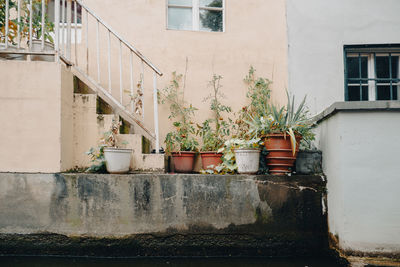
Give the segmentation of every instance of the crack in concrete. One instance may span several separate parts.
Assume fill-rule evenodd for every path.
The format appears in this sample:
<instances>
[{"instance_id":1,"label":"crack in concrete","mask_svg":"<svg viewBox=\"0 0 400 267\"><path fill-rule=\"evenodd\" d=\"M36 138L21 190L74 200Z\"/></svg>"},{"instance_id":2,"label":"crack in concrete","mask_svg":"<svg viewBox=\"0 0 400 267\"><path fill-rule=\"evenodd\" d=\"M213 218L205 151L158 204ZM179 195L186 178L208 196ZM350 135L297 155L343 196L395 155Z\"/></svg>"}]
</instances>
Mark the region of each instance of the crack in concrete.
<instances>
[{"instance_id":1,"label":"crack in concrete","mask_svg":"<svg viewBox=\"0 0 400 267\"><path fill-rule=\"evenodd\" d=\"M291 189L303 191L304 190L310 190L316 192L318 192L318 190L314 188L311 187L301 186L296 187L287 185L282 183L270 181L261 181L257 180L256 183L267 184L267 183L282 186Z\"/></svg>"}]
</instances>

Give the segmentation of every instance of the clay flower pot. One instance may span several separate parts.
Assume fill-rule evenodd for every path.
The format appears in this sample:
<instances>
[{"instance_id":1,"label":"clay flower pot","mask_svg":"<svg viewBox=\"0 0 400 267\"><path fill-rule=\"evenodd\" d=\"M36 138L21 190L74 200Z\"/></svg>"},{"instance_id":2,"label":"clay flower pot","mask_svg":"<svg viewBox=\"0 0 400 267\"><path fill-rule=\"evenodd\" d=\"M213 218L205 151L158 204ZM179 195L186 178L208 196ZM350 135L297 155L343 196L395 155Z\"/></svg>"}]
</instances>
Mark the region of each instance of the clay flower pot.
<instances>
[{"instance_id":1,"label":"clay flower pot","mask_svg":"<svg viewBox=\"0 0 400 267\"><path fill-rule=\"evenodd\" d=\"M266 157L267 161L267 165L269 168L269 172L274 175L284 175L290 173L296 159L299 148L299 144L302 136L296 136L296 150L293 156L291 141L290 140L290 136L286 133L286 139L283 133L278 134L269 134L264 140L264 144L269 153Z\"/></svg>"},{"instance_id":2,"label":"clay flower pot","mask_svg":"<svg viewBox=\"0 0 400 267\"><path fill-rule=\"evenodd\" d=\"M194 160L196 152L188 151L181 151L177 152L172 152L172 159L174 167L174 171L180 173L189 173L193 172L194 164Z\"/></svg>"},{"instance_id":3,"label":"clay flower pot","mask_svg":"<svg viewBox=\"0 0 400 267\"><path fill-rule=\"evenodd\" d=\"M222 163L222 159L221 158L223 154L222 153L218 153L214 151L207 151L205 152L200 152L202 163L203 169L206 170L214 170L216 166L217 166Z\"/></svg>"}]
</instances>

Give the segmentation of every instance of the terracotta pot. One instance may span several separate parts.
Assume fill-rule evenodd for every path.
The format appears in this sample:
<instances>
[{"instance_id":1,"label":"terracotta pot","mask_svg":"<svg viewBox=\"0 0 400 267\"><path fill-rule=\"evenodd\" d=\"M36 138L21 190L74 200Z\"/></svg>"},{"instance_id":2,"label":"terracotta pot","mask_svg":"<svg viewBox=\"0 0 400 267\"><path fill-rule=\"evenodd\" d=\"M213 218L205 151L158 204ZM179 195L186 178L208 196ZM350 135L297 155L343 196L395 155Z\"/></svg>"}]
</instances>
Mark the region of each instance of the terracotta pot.
<instances>
[{"instance_id":1,"label":"terracotta pot","mask_svg":"<svg viewBox=\"0 0 400 267\"><path fill-rule=\"evenodd\" d=\"M178 152L172 152L172 158L174 167L174 171L180 173L190 173L193 171L194 165L194 160L196 152L188 151L182 151Z\"/></svg>"},{"instance_id":2,"label":"terracotta pot","mask_svg":"<svg viewBox=\"0 0 400 267\"><path fill-rule=\"evenodd\" d=\"M216 166L217 166L222 163L222 159L221 158L223 154L212 151L208 151L204 152L200 152L201 156L202 164L203 169L208 170L206 169L213 170L214 170Z\"/></svg>"},{"instance_id":3,"label":"terracotta pot","mask_svg":"<svg viewBox=\"0 0 400 267\"><path fill-rule=\"evenodd\" d=\"M296 150L294 155L293 155L290 137L287 133L286 136L282 133L280 134L269 134L264 140L264 144L269 153L266 157L267 161L267 165L269 168L269 172L274 175L284 175L290 173L296 159L299 148L299 144L302 136L296 136Z\"/></svg>"}]
</instances>

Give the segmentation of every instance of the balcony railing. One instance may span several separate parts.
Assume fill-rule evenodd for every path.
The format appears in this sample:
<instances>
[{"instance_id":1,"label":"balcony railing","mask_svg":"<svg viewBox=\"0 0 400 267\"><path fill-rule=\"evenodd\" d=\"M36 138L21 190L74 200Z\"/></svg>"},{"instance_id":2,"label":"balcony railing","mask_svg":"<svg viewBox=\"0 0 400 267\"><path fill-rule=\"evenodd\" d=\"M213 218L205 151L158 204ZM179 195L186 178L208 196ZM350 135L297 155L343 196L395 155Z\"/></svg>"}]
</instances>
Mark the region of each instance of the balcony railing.
<instances>
[{"instance_id":1,"label":"balcony railing","mask_svg":"<svg viewBox=\"0 0 400 267\"><path fill-rule=\"evenodd\" d=\"M53 10L49 9L50 0L0 0L0 60L10 54L23 56L30 60L38 55L53 57L55 61L62 61L87 78L96 85L96 89L113 101L115 106L131 115L135 122L154 138L156 151L159 152L157 85L157 76L161 76L162 72L96 14L79 0L55 0L53 20L49 18ZM144 126L145 112L145 100L146 90L145 73L152 74L154 125L154 133L149 132Z\"/></svg>"}]
</instances>

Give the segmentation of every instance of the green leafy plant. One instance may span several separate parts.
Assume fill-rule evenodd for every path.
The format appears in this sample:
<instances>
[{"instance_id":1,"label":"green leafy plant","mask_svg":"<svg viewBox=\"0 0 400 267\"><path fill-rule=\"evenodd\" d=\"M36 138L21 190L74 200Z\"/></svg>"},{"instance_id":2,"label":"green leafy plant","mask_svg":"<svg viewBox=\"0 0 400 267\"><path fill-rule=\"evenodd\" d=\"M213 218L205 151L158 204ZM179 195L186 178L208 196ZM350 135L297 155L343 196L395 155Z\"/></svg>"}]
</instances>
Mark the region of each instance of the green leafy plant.
<instances>
[{"instance_id":1,"label":"green leafy plant","mask_svg":"<svg viewBox=\"0 0 400 267\"><path fill-rule=\"evenodd\" d=\"M161 104L169 103L170 111L171 113L168 119L174 120L173 125L176 129L173 131L168 133L165 140L166 146L166 152L181 151L197 151L198 141L194 138L195 134L194 122L191 120L194 114L197 109L190 104L188 105L184 100L183 94L184 86L182 90L180 85L183 75L172 72L172 79L170 85L165 88L161 91L159 91L159 100Z\"/></svg>"},{"instance_id":2,"label":"green leafy plant","mask_svg":"<svg viewBox=\"0 0 400 267\"><path fill-rule=\"evenodd\" d=\"M233 127L234 131L233 138L240 138L248 140L254 138L254 134L249 133L249 125L248 121L253 117L263 111L265 106L268 105L270 98L270 86L272 83L269 79L261 77L256 77L256 70L251 66L248 73L244 79L244 83L246 84L248 88L246 96L250 101L248 105L243 107L237 114L237 118Z\"/></svg>"},{"instance_id":3,"label":"green leafy plant","mask_svg":"<svg viewBox=\"0 0 400 267\"><path fill-rule=\"evenodd\" d=\"M230 126L232 122L230 119L227 121L222 118L222 113L231 113L231 107L221 104L221 98L226 98L220 91L222 87L221 82L222 76L214 74L212 79L209 83L209 86L213 88L213 93L206 97L202 102L210 101L210 108L213 113L213 118L208 119L201 124L203 125L197 125L198 129L197 133L199 134L203 142L202 151L216 151L224 145L225 140L230 134Z\"/></svg>"},{"instance_id":4,"label":"green leafy plant","mask_svg":"<svg viewBox=\"0 0 400 267\"><path fill-rule=\"evenodd\" d=\"M37 40L41 39L43 29L42 24L42 5L41 0L32 0L32 39L37 39ZM22 13L24 14L21 18L20 27L21 25L21 31L22 35L26 37L29 36L29 32L30 16L31 16L29 8L29 1L22 1ZM50 41L48 42L54 43L53 36L52 38L52 33L54 33L54 22L50 21L47 14L44 14L44 37L45 41ZM48 0L45 3L45 8L47 11Z\"/></svg>"},{"instance_id":5,"label":"green leafy plant","mask_svg":"<svg viewBox=\"0 0 400 267\"><path fill-rule=\"evenodd\" d=\"M9 14L8 13L7 15L9 19L8 24L8 35L6 36L5 28L6 24L6 2L4 1L0 1L0 43L6 42L5 41L7 37L9 43L13 44L17 44L15 43L15 39L17 36L17 30L18 32L17 23L17 19L10 19L10 13L16 12L17 10L17 4L15 0L9 0Z\"/></svg>"},{"instance_id":6,"label":"green leafy plant","mask_svg":"<svg viewBox=\"0 0 400 267\"><path fill-rule=\"evenodd\" d=\"M219 153L223 153L222 164L216 167L216 171L220 173L237 173L237 165L235 159L235 154L233 150L243 148L259 148L262 143L260 138L243 139L239 138L232 138L225 142L223 147L218 150Z\"/></svg>"},{"instance_id":7,"label":"green leafy plant","mask_svg":"<svg viewBox=\"0 0 400 267\"><path fill-rule=\"evenodd\" d=\"M294 155L297 147L296 140L296 136L301 136L304 141L308 142L314 139L314 135L311 130L313 125L311 120L309 117L309 112L305 104L306 100L305 96L301 103L295 109L295 97L290 97L287 91L287 105L280 108L272 104L265 105L264 107L257 116L252 116L248 122L250 126L249 133L262 137L272 133L282 133L290 137L293 155Z\"/></svg>"}]
</instances>

